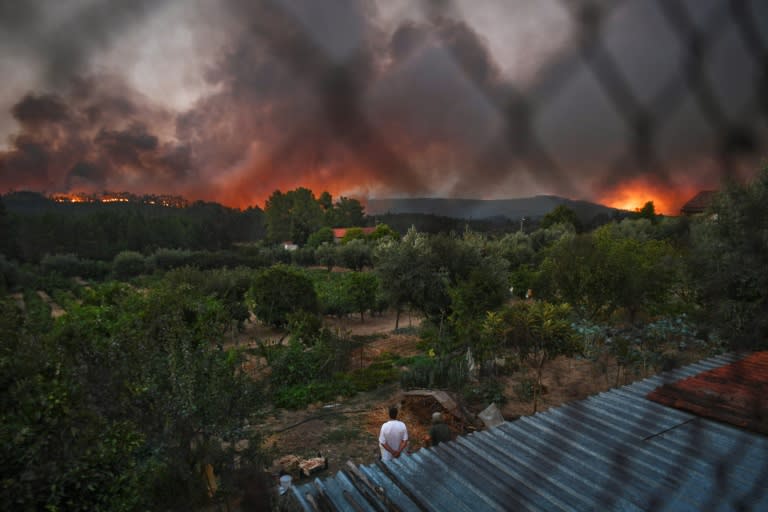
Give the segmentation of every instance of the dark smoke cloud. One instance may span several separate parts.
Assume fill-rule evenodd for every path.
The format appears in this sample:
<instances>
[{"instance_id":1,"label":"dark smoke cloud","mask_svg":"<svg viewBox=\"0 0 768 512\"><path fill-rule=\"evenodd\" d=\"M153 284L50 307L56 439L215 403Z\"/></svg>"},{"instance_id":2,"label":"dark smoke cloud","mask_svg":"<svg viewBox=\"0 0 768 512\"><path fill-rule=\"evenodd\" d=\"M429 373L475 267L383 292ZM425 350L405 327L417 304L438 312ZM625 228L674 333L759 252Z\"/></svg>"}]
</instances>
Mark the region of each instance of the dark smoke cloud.
<instances>
[{"instance_id":1,"label":"dark smoke cloud","mask_svg":"<svg viewBox=\"0 0 768 512\"><path fill-rule=\"evenodd\" d=\"M508 48L509 55L492 54L489 36L462 18L461 9L484 9L482 3L422 2L422 17L397 19L391 26L382 22L377 1L369 0L227 0L216 5L231 15L219 30L230 35L205 74L212 91L184 112L174 113L150 102L117 77L103 77L90 68L90 58L99 47L118 43L120 35L154 14L156 2L111 2L100 0L74 10L58 28L31 38L31 48L43 56L47 87L18 100L11 112L20 127L8 151L0 152L0 183L5 188L35 187L54 192L74 188L161 192L169 190L238 206L260 203L274 190L299 186L382 195L450 195L468 197L520 196L538 192L598 199L627 180L644 178L670 188L685 182L711 187L723 172L710 164L697 177L698 161L714 162L720 158L723 139L746 140L739 151L755 158L765 147L765 113L758 108L765 82L757 57L733 58L757 44L764 59L768 15L754 22L758 43L742 41L740 26L732 21L721 31L717 20L729 17L727 1L683 2L682 19L653 1L608 2L596 30L598 45L580 46L578 21L590 13L574 8L571 26L541 28L571 31L571 41L529 81L518 81L504 74L500 59L536 60L541 53L535 40L526 48ZM21 44L46 15L43 2L0 2L0 41ZM702 83L691 81L688 39L678 32L689 29L715 33L698 63ZM754 0L748 8L758 15L767 4ZM520 21L510 17L510 31Z\"/></svg>"},{"instance_id":2,"label":"dark smoke cloud","mask_svg":"<svg viewBox=\"0 0 768 512\"><path fill-rule=\"evenodd\" d=\"M101 76L97 79L79 80L72 84L67 95L27 95L14 106L12 111L22 130L13 138L11 150L0 153L0 180L8 189L21 188L34 188L52 192L64 192L74 187L81 191L122 190L141 192L147 186L161 190L170 188L177 180L189 178L190 163L187 149L182 145L168 141L162 143L158 135L151 132L149 126L161 127L170 124L172 116L162 110L150 107L146 99L138 95L117 78Z\"/></svg>"},{"instance_id":3,"label":"dark smoke cloud","mask_svg":"<svg viewBox=\"0 0 768 512\"><path fill-rule=\"evenodd\" d=\"M46 123L55 123L64 121L68 119L68 109L65 103L58 97L50 94L37 96L29 94L12 108L13 117L23 126L34 126Z\"/></svg>"},{"instance_id":4,"label":"dark smoke cloud","mask_svg":"<svg viewBox=\"0 0 768 512\"><path fill-rule=\"evenodd\" d=\"M195 141L195 158L202 168L229 168L240 165L240 172L234 172L229 187L262 196L277 187L299 185L314 174L332 173L334 182L359 179L400 189L428 190L419 175L376 129L365 112L367 92L378 78L381 55L377 31L372 24L373 3L357 1L324 2L321 13L313 1L273 2L231 1L230 6L239 18L250 22L208 77L222 87L219 92L201 102L196 108L180 117L179 134L181 138ZM247 155L247 149L256 145L259 149L252 155Z\"/></svg>"},{"instance_id":5,"label":"dark smoke cloud","mask_svg":"<svg viewBox=\"0 0 768 512\"><path fill-rule=\"evenodd\" d=\"M0 0L0 35L0 43L19 46L24 52L33 52L36 57L43 58L44 75L48 83L59 86L65 85L69 80L86 72L89 59L95 51L108 47L122 34L144 20L165 3L165 0L135 0L125 1L97 0L86 2L62 2L47 0ZM49 19L44 30L42 22L48 18L55 18Z\"/></svg>"}]
</instances>

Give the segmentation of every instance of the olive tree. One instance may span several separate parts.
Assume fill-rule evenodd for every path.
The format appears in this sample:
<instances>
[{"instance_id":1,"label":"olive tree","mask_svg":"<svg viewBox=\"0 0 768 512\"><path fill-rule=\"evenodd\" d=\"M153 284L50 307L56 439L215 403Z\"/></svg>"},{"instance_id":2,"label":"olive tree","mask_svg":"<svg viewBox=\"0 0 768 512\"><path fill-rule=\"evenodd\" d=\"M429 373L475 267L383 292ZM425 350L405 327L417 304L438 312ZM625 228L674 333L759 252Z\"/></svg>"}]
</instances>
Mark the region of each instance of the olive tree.
<instances>
[{"instance_id":1,"label":"olive tree","mask_svg":"<svg viewBox=\"0 0 768 512\"><path fill-rule=\"evenodd\" d=\"M311 279L297 269L284 265L276 265L258 273L246 295L250 307L258 319L265 323L280 327L287 325L289 313L300 311L314 313L318 312L318 298Z\"/></svg>"}]
</instances>

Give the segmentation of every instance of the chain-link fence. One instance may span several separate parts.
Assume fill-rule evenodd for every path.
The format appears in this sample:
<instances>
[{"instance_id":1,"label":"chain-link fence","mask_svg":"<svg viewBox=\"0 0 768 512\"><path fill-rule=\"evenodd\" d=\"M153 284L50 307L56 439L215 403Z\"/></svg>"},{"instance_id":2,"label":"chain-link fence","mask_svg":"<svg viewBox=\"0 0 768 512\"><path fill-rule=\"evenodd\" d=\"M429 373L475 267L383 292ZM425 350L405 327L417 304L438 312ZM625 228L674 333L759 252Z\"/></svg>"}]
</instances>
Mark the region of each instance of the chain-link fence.
<instances>
[{"instance_id":1,"label":"chain-link fence","mask_svg":"<svg viewBox=\"0 0 768 512\"><path fill-rule=\"evenodd\" d=\"M689 153L708 153L721 178L734 177L744 160L756 166L765 151L768 110L768 12L759 1L728 0L709 2L666 0L635 2L628 0L583 1L562 0L558 3L568 15L570 30L568 49L560 52L525 85L506 83L501 88L477 67L472 54L459 53L449 31L434 30L436 35L446 37L442 46L477 94L496 110L503 123L498 139L490 140L476 158L475 166L508 168L514 161L534 170L539 180L567 189L577 178L540 127L539 119L561 96L578 101L568 90L586 74L598 88L604 105L619 123L620 148L607 161L606 181L651 174L662 183L672 183L677 161L666 154L672 139L706 131L706 136L689 140ZM763 445L752 454L747 436L729 439L727 448L707 446L711 434L697 422L687 426L687 432L669 462L680 474L657 473L659 491L643 495L650 500L639 508L654 510L680 503L675 493L684 487L687 472L701 476L703 453L716 450L717 463L705 466L717 469L702 479L712 509L739 507L748 510L766 494L756 479L743 482L742 501L718 502L718 492L733 493L726 466L741 467L752 457L768 461ZM325 55L318 59L315 50L284 54L290 66L318 87L318 93L329 99L330 125L377 169L407 169L407 159L376 133L361 103L366 87L356 82L354 68L334 68L329 82ZM611 45L614 19L634 15L639 8L652 12L652 17L666 35L674 71L667 74L649 88L638 88L632 68ZM637 465L653 464L643 444L614 448L607 463L616 478L608 480L595 503L611 511L634 499L624 492L637 486L622 486L622 478L637 478ZM436 27L461 19L464 6L450 0L423 0L419 5L426 20ZM572 454L548 450L549 458L517 469L530 482L542 481L540 470L560 464L573 464ZM650 406L626 429L643 439L645 426L663 423ZM595 427L571 424L574 439L583 433L589 439ZM441 463L427 460L420 468L432 471ZM727 73L729 65L750 69L745 73ZM603 416L602 421L619 420L616 410ZM723 57L723 46L744 50ZM287 46L296 50L316 49L314 44ZM561 119L578 131L579 119ZM663 44L649 35L648 46ZM272 49L279 53L288 48L279 44ZM683 128L669 126L680 121L684 119ZM697 115L680 114L687 109ZM269 36L267 41L285 41ZM422 503L426 510L435 504ZM382 498L381 504L394 505Z\"/></svg>"},{"instance_id":2,"label":"chain-link fence","mask_svg":"<svg viewBox=\"0 0 768 512\"><path fill-rule=\"evenodd\" d=\"M485 5L449 0L426 0L416 3L422 21L463 76L465 94L494 112L498 124L478 147L473 147L471 161L461 160L463 170L453 187L441 189L452 195L485 194L515 173L527 173L541 188L600 199L600 193L629 179L647 178L661 187L673 188L684 174L707 174L689 182L717 187L719 180L759 166L766 139L767 10L760 1L706 1L554 0L540 3L558 11L562 23L540 28L568 33L552 33L560 47L524 82L499 76L477 48L462 44L468 40L466 14ZM358 54L341 62L316 43L298 18L280 2L271 2L253 28L276 57L316 93L334 142L345 144L378 178L385 178L392 189L402 184L424 192L423 170L413 163L413 150L379 128L386 125L368 105L372 90L380 86L366 68L371 64ZM298 130L265 160L279 163L294 157L296 148L306 144L312 130ZM394 35L413 53L422 44L417 29ZM517 14L509 3L510 30L516 30L513 17ZM525 49L512 49L517 59L528 59ZM433 123L429 128L436 133L442 129ZM407 86L394 94L408 95ZM444 109L465 108L445 103ZM434 94L442 99L438 85ZM470 113L466 124L474 122Z\"/></svg>"}]
</instances>

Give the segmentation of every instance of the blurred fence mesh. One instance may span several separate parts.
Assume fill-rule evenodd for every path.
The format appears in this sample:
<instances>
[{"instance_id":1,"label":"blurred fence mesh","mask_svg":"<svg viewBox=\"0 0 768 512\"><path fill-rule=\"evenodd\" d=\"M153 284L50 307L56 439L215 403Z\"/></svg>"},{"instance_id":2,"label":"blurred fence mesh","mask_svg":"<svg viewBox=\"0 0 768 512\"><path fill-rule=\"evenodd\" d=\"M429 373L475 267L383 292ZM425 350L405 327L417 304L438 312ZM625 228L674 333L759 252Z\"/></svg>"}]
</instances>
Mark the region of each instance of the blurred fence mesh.
<instances>
[{"instance_id":1,"label":"blurred fence mesh","mask_svg":"<svg viewBox=\"0 0 768 512\"><path fill-rule=\"evenodd\" d=\"M717 157L723 175L728 176L734 171L735 162L742 157L756 156L763 149L760 132L768 115L768 53L765 35L761 33L759 14L748 0L725 0L709 4L707 15L693 16L706 2L686 2L679 0L648 0L661 14L660 22L676 37L679 53L680 73L673 74L647 98L640 97L605 38L604 31L615 11L629 4L630 0L557 0L570 14L574 30L571 50L549 65L536 87L536 95L526 95L524 91L512 91L501 105L497 98L488 97L503 113L507 126L508 146L518 157L529 159L539 167L567 179L557 167L555 155L547 151L532 125L537 115L558 92L569 87L577 73L586 68L598 83L604 96L623 122L627 138L626 153L612 164L618 170L631 166L668 175L659 152L659 133L688 99L692 98L703 120L712 131L716 146L708 149ZM733 29L741 40L746 53L739 58L747 58L757 72L754 94L755 102L735 117L729 114L722 98L718 96L713 83L709 61L714 47ZM459 12L452 0L424 0L424 7L430 19L451 18ZM458 66L467 65L463 58L454 56ZM476 84L479 92L484 93L483 84ZM465 77L472 79L473 74L468 72ZM730 77L718 77L726 82Z\"/></svg>"},{"instance_id":2,"label":"blurred fence mesh","mask_svg":"<svg viewBox=\"0 0 768 512\"><path fill-rule=\"evenodd\" d=\"M709 131L715 147L704 148L716 157L724 176L731 174L737 161L743 157L758 159L764 147L765 122L768 117L768 51L765 30L752 2L740 0L709 2L708 12L702 16L698 2L677 0L650 0L667 30L675 37L680 72L673 73L650 94L639 94L606 40L604 31L616 11L628 4L630 0L583 1L575 0L553 0L570 15L573 30L570 49L560 54L538 78L534 95L529 92L534 89L509 85L502 96L483 82L475 79L466 56L453 54L453 59L479 94L498 111L504 122L502 145L513 159L522 161L553 178L568 181L568 174L533 126L536 119L558 93L570 86L578 73L588 72L599 85L606 100L623 124L626 139L623 153L610 164L619 170L630 166L662 172L669 172L661 155L659 135L684 103L693 101ZM712 52L722 38L735 32L746 52L738 58L746 59L755 71L753 100L734 116L713 83L709 62ZM452 0L421 0L422 11L428 21L438 23L442 20L460 18L462 12ZM352 79L343 73L337 74L331 84L312 76L313 68L301 59L288 65L303 66L301 74L304 78L331 86L349 87ZM360 105L352 101L343 110L344 116L331 122L353 122L360 126L370 126L360 120L366 116ZM749 446L736 442L722 457L722 464L736 464L750 453ZM634 455L630 447L614 460L616 475L624 474L624 464L630 463ZM623 491L618 486L604 489L603 503L609 510ZM387 147L385 142L375 140L375 133L367 133L365 141L367 147ZM670 497L660 492L650 508L662 508ZM726 485L717 474L711 476L712 485ZM685 471L689 460L675 460L675 465ZM691 446L690 453L694 454L707 447ZM404 158L393 152L386 158L393 160ZM748 489L752 496L765 490ZM452 46L446 43L443 48L450 53ZM358 90L351 100L361 98ZM717 497L713 494L713 506L717 506ZM488 147L489 152L499 149Z\"/></svg>"}]
</instances>

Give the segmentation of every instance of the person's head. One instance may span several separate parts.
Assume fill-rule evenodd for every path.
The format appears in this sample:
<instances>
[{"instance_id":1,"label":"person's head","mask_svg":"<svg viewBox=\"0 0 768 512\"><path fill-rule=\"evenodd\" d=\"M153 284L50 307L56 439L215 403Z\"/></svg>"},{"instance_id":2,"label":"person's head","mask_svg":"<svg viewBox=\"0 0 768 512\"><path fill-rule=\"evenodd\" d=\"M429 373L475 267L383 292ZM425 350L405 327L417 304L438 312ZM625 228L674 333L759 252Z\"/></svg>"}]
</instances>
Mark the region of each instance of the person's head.
<instances>
[{"instance_id":1,"label":"person's head","mask_svg":"<svg viewBox=\"0 0 768 512\"><path fill-rule=\"evenodd\" d=\"M389 409L389 415L390 419L396 419L398 414L398 410L397 406L391 406Z\"/></svg>"},{"instance_id":2,"label":"person's head","mask_svg":"<svg viewBox=\"0 0 768 512\"><path fill-rule=\"evenodd\" d=\"M441 423L443 422L443 418L441 413L439 412L435 412L432 416L432 423L434 424Z\"/></svg>"}]
</instances>

